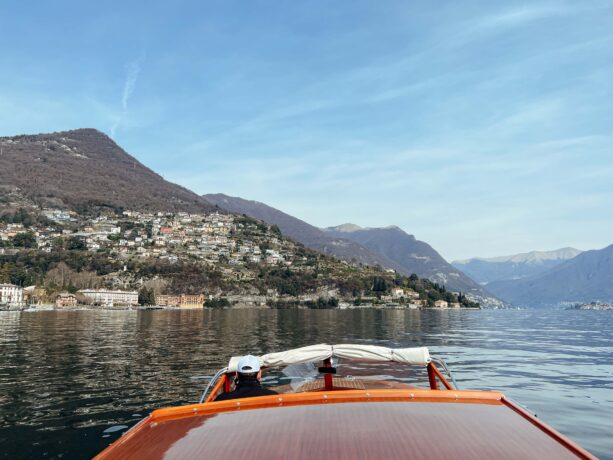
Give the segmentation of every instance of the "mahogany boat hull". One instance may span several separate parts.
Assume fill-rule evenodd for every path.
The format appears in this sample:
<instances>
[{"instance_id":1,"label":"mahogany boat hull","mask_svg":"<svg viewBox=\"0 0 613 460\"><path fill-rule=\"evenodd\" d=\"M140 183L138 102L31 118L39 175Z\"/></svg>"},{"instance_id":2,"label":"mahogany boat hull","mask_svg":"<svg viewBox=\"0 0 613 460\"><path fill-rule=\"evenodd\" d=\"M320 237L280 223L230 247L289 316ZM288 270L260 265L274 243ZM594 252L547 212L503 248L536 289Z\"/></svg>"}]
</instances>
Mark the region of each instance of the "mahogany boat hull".
<instances>
[{"instance_id":1,"label":"mahogany boat hull","mask_svg":"<svg viewBox=\"0 0 613 460\"><path fill-rule=\"evenodd\" d=\"M156 410L95 458L100 459L158 459L189 458L228 459L244 458L257 459L332 459L401 458L428 459L455 458L540 459L595 458L589 453L497 392L445 390L387 389L383 390L351 390L306 392L213 402Z\"/></svg>"}]
</instances>

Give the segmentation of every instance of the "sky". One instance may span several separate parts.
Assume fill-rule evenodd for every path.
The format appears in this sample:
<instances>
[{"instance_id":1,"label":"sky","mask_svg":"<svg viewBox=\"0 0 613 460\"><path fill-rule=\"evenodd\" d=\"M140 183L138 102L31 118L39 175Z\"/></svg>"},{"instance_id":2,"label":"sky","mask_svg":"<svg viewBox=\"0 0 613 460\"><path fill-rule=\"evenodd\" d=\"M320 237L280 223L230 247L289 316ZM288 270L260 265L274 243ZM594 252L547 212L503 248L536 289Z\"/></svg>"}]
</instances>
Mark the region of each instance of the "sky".
<instances>
[{"instance_id":1,"label":"sky","mask_svg":"<svg viewBox=\"0 0 613 460\"><path fill-rule=\"evenodd\" d=\"M131 154L164 177L202 194L218 192L264 202L320 227L350 222L369 227L396 225L431 245L449 260L479 256L494 256L571 246L586 250L613 244L613 0L551 1L307 1L294 2L250 1L27 1L0 0L0 136L91 127L105 132Z\"/></svg>"}]
</instances>

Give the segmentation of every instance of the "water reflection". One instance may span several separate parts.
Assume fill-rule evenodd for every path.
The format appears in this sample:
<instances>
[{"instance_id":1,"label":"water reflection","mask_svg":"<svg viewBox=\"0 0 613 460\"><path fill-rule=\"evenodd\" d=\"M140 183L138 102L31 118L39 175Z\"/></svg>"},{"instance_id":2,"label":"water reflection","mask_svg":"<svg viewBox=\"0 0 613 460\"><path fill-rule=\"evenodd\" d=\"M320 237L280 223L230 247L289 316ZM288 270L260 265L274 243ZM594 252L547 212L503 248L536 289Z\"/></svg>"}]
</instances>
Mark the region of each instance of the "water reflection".
<instances>
[{"instance_id":1,"label":"water reflection","mask_svg":"<svg viewBox=\"0 0 613 460\"><path fill-rule=\"evenodd\" d=\"M262 310L196 311L146 311L0 312L0 451L5 458L49 457L88 458L121 434L121 429L107 430L121 425L132 426L142 415L157 407L192 402L198 399L203 383L190 377L211 373L226 364L229 356L246 353L258 354L317 343L361 342L397 346L427 346L447 360L462 388L496 388L527 405L546 421L605 459L613 450L611 411L613 407L613 325L610 312L453 311L351 310L346 311Z\"/></svg>"}]
</instances>

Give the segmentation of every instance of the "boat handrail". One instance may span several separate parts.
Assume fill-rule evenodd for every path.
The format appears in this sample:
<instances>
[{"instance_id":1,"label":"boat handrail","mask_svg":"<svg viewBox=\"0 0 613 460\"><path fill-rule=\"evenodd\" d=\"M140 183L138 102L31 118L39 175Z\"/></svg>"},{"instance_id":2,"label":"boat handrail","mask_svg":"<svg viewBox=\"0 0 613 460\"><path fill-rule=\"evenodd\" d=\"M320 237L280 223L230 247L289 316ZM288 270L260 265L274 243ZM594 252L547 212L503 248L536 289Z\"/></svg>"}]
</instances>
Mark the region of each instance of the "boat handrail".
<instances>
[{"instance_id":1,"label":"boat handrail","mask_svg":"<svg viewBox=\"0 0 613 460\"><path fill-rule=\"evenodd\" d=\"M449 369L445 361L441 358L433 357L431 355L431 360L436 364L442 368L450 379L452 384L455 389L459 390L459 387L452 373Z\"/></svg>"},{"instance_id":2,"label":"boat handrail","mask_svg":"<svg viewBox=\"0 0 613 460\"><path fill-rule=\"evenodd\" d=\"M226 367L221 369L212 377L212 378L207 385L200 398L199 403L202 404L205 400L207 395L210 390L215 384L220 377L228 372L228 368Z\"/></svg>"}]
</instances>

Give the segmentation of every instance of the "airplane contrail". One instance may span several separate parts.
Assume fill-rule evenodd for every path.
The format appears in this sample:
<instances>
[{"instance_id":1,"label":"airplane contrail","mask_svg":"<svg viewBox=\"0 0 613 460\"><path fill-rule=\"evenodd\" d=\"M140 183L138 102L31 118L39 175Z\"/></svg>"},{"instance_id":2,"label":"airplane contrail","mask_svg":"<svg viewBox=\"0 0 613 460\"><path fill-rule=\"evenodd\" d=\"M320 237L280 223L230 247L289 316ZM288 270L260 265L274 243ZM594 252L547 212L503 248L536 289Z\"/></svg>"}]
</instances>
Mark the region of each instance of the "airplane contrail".
<instances>
[{"instance_id":1,"label":"airplane contrail","mask_svg":"<svg viewBox=\"0 0 613 460\"><path fill-rule=\"evenodd\" d=\"M128 64L127 67L126 76L123 89L122 98L122 109L120 115L116 119L111 128L111 137L115 137L116 131L127 114L128 110L128 102L135 89L137 80L141 70L142 64L144 60L144 55Z\"/></svg>"}]
</instances>

